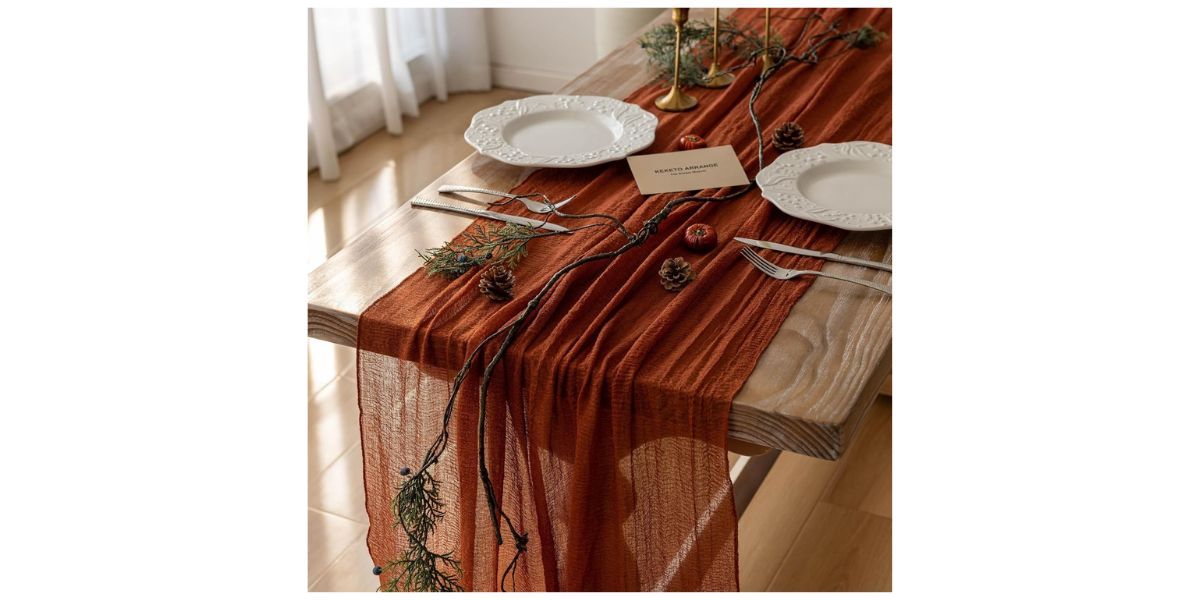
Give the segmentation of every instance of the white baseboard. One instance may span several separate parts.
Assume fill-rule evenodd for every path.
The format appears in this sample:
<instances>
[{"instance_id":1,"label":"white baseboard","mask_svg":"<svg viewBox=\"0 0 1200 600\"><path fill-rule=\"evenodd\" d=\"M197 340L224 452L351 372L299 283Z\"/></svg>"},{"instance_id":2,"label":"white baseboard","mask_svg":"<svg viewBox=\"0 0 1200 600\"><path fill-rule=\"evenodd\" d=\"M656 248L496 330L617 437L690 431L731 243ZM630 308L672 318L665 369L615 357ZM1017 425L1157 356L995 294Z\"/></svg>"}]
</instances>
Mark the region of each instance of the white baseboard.
<instances>
[{"instance_id":1,"label":"white baseboard","mask_svg":"<svg viewBox=\"0 0 1200 600\"><path fill-rule=\"evenodd\" d=\"M540 93L553 93L560 89L576 77L574 75L556 72L494 64L491 69L493 86Z\"/></svg>"}]
</instances>

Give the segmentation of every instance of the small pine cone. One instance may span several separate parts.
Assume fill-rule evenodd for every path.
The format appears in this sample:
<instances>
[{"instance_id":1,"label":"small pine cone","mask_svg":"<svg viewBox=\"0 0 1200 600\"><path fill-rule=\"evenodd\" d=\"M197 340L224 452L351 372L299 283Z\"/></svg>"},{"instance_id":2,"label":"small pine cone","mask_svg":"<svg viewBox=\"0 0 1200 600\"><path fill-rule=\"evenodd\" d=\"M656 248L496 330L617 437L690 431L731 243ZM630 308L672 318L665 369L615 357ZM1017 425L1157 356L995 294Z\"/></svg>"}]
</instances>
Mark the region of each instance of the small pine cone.
<instances>
[{"instance_id":1,"label":"small pine cone","mask_svg":"<svg viewBox=\"0 0 1200 600\"><path fill-rule=\"evenodd\" d=\"M666 259L659 271L661 283L666 290L674 292L680 290L695 278L695 272L687 262L681 257Z\"/></svg>"},{"instance_id":2,"label":"small pine cone","mask_svg":"<svg viewBox=\"0 0 1200 600\"><path fill-rule=\"evenodd\" d=\"M804 132L802 128L793 122L786 122L776 129L772 137L772 144L779 152L785 152L803 147L804 139Z\"/></svg>"},{"instance_id":3,"label":"small pine cone","mask_svg":"<svg viewBox=\"0 0 1200 600\"><path fill-rule=\"evenodd\" d=\"M512 289L515 283L515 276L511 270L502 265L496 264L482 271L479 280L479 289L483 295L496 302L503 302L513 298Z\"/></svg>"}]
</instances>

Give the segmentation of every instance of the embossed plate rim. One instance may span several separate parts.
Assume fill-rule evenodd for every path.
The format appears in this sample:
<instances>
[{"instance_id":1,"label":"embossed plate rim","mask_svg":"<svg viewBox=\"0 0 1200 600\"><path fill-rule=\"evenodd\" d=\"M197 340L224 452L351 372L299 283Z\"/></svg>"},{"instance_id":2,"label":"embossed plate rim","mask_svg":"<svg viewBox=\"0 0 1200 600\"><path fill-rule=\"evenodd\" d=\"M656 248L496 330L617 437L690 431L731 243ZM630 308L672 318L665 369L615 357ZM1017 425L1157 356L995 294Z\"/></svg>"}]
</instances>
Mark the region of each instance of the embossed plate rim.
<instances>
[{"instance_id":1,"label":"embossed plate rim","mask_svg":"<svg viewBox=\"0 0 1200 600\"><path fill-rule=\"evenodd\" d=\"M606 96L547 94L506 101L498 105L476 112L463 138L482 155L507 164L526 167L580 168L620 160L648 147L653 143L658 122L657 117L639 106ZM606 148L594 151L561 156L548 156L531 154L508 143L501 134L507 124L520 117L550 110L582 110L605 115L622 124L623 133Z\"/></svg>"},{"instance_id":2,"label":"embossed plate rim","mask_svg":"<svg viewBox=\"0 0 1200 600\"><path fill-rule=\"evenodd\" d=\"M815 166L833 161L852 160L885 161L890 165L892 158L892 146L876 142L864 141L853 141L838 143L826 143L790 151L782 154L756 176L756 181L766 199L788 215L852 231L869 231L888 230L892 228L892 212L863 213L846 211L816 203L800 192L795 182L806 172Z\"/></svg>"}]
</instances>

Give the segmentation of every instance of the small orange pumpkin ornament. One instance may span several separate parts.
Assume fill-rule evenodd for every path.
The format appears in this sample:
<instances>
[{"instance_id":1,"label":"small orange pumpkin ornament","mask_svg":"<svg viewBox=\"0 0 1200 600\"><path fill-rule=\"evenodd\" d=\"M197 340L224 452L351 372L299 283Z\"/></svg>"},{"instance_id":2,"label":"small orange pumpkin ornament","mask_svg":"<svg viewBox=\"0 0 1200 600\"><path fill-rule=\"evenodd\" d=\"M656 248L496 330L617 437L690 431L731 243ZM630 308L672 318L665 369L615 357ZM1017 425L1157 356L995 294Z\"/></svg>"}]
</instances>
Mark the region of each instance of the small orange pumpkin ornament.
<instances>
[{"instance_id":1,"label":"small orange pumpkin ornament","mask_svg":"<svg viewBox=\"0 0 1200 600\"><path fill-rule=\"evenodd\" d=\"M683 150L693 150L707 147L706 141L700 136L693 134L689 134L681 137L679 143Z\"/></svg>"},{"instance_id":2,"label":"small orange pumpkin ornament","mask_svg":"<svg viewBox=\"0 0 1200 600\"><path fill-rule=\"evenodd\" d=\"M715 229L709 225L696 223L698 224L689 224L685 229L685 246L694 251L703 253L712 249L718 244L718 238Z\"/></svg>"}]
</instances>

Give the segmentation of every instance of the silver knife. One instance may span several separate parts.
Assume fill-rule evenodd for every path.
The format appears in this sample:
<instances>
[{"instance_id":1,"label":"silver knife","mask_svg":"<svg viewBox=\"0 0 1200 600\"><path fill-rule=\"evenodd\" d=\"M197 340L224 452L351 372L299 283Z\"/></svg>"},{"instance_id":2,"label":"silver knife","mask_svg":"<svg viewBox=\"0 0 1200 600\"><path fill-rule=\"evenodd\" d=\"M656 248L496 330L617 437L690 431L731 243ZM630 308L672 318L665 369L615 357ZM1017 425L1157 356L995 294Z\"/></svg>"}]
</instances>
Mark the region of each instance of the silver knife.
<instances>
[{"instance_id":1,"label":"silver knife","mask_svg":"<svg viewBox=\"0 0 1200 600\"><path fill-rule=\"evenodd\" d=\"M873 261L806 249L766 241L762 241L738 237L734 239L745 244L761 248L782 252L817 258L834 262L838 262L882 270L892 272L892 265Z\"/></svg>"},{"instance_id":2,"label":"silver knife","mask_svg":"<svg viewBox=\"0 0 1200 600\"><path fill-rule=\"evenodd\" d=\"M416 197L409 201L413 206L448 211L471 216L488 218L496 220L559 232L569 231L565 227L535 219L498 213L483 209L476 209L454 205L440 201Z\"/></svg>"}]
</instances>

